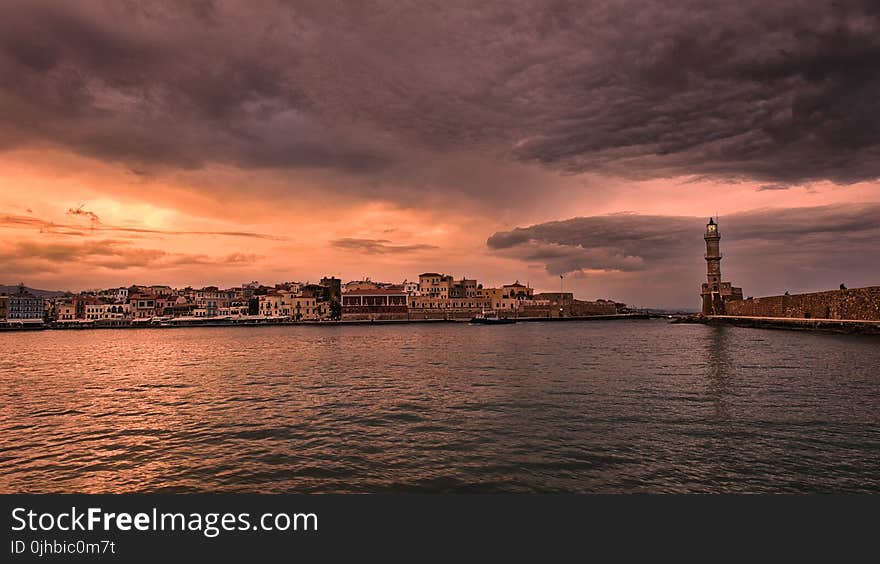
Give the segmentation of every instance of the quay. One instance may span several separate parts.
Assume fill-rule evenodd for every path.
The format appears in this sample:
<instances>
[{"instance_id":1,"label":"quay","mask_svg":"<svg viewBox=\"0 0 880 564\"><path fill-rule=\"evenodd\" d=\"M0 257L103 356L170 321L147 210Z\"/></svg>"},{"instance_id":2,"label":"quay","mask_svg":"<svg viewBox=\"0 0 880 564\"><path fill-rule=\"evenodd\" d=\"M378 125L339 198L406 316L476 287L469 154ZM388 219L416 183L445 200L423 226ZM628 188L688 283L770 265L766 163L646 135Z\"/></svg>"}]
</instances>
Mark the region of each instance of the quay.
<instances>
[{"instance_id":1,"label":"quay","mask_svg":"<svg viewBox=\"0 0 880 564\"><path fill-rule=\"evenodd\" d=\"M441 318L429 319L414 318L410 319L338 320L295 321L281 318L268 318L256 316L249 316L245 318L202 318L174 319L150 322L150 320L112 320L112 322L97 322L11 323L0 323L0 331L43 330L59 330L72 331L102 329L161 329L187 327L254 327L277 326L323 326L380 325L469 323L468 319L455 318L445 319ZM657 317L648 314L640 313L625 313L621 314L562 317L517 317L516 322L570 322L628 320L642 320Z\"/></svg>"},{"instance_id":2,"label":"quay","mask_svg":"<svg viewBox=\"0 0 880 564\"><path fill-rule=\"evenodd\" d=\"M710 325L725 325L751 328L785 330L827 332L843 334L880 334L880 321L868 320L774 317L741 316L721 315L697 315L676 320L674 323L694 323Z\"/></svg>"}]
</instances>

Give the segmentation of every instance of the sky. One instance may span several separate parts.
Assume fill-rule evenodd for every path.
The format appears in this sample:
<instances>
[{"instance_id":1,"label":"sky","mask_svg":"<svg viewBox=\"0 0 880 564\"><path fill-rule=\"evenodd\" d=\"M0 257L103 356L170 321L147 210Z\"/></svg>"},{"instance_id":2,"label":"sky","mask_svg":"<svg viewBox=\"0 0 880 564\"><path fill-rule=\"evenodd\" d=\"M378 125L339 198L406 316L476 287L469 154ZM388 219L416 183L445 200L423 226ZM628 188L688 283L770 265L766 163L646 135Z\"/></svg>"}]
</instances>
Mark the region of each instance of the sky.
<instances>
[{"instance_id":1,"label":"sky","mask_svg":"<svg viewBox=\"0 0 880 564\"><path fill-rule=\"evenodd\" d=\"M572 291L582 299L610 298L640 307L697 307L705 270L703 233L708 216L719 216L724 277L754 296L880 284L880 6L874 0L695 2L689 0L360 2L307 1L181 2L6 0L0 24L0 283L66 291L134 284L233 285L248 282L315 281L323 275L399 282L429 270L480 279L486 286L521 281L541 290Z\"/></svg>"}]
</instances>

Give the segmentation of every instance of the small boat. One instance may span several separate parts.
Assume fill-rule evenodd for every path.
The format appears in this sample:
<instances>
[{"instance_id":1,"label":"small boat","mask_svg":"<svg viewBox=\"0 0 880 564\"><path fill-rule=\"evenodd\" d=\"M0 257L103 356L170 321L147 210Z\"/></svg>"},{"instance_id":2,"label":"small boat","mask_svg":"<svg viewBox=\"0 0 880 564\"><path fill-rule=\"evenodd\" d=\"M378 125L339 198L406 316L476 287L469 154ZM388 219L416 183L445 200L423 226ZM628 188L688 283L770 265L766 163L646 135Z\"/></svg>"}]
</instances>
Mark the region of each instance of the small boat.
<instances>
[{"instance_id":1,"label":"small boat","mask_svg":"<svg viewBox=\"0 0 880 564\"><path fill-rule=\"evenodd\" d=\"M470 323L491 325L502 324L511 324L516 323L516 319L498 317L497 312L484 310L482 313L472 318Z\"/></svg>"}]
</instances>

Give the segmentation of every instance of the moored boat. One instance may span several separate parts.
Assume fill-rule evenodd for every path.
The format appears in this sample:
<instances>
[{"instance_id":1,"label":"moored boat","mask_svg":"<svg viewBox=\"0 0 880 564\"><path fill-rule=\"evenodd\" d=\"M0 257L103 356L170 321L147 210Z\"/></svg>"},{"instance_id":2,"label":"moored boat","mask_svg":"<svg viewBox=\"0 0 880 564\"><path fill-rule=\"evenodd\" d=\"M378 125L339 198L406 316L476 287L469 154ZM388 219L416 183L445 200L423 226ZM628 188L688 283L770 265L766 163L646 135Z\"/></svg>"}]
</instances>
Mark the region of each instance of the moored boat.
<instances>
[{"instance_id":1,"label":"moored boat","mask_svg":"<svg viewBox=\"0 0 880 564\"><path fill-rule=\"evenodd\" d=\"M503 324L511 324L516 323L516 319L498 317L498 313L492 310L485 310L480 314L473 317L470 322L476 324L484 324L488 325Z\"/></svg>"}]
</instances>

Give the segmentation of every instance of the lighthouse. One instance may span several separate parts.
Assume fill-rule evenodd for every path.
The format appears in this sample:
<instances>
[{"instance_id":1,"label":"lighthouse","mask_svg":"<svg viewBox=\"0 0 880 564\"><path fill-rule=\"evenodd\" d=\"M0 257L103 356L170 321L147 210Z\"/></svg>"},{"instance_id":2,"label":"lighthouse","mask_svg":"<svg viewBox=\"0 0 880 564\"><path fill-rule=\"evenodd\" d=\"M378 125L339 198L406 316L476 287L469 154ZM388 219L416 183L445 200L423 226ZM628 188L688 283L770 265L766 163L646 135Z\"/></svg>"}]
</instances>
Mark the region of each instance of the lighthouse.
<instances>
[{"instance_id":1,"label":"lighthouse","mask_svg":"<svg viewBox=\"0 0 880 564\"><path fill-rule=\"evenodd\" d=\"M707 282L702 284L701 296L702 300L702 314L707 315L723 315L725 311L724 305L727 300L742 300L742 290L733 286L728 282L722 282L721 269L722 254L720 250L720 241L721 237L718 224L714 218L710 218L706 226L704 237L706 248L705 258L707 266Z\"/></svg>"}]
</instances>

